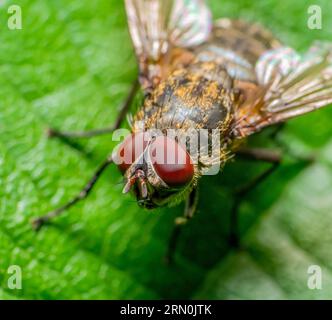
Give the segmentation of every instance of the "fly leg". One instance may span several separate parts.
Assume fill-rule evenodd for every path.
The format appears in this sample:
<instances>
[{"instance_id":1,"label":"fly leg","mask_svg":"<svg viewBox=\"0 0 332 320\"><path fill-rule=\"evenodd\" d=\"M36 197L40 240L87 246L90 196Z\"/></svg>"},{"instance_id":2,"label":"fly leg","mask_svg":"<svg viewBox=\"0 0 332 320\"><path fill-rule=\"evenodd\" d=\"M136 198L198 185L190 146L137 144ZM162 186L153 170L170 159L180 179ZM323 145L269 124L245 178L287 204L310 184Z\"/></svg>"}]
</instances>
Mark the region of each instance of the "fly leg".
<instances>
[{"instance_id":1,"label":"fly leg","mask_svg":"<svg viewBox=\"0 0 332 320\"><path fill-rule=\"evenodd\" d=\"M46 214L46 215L35 218L32 221L32 226L36 231L40 230L43 225L47 223L54 218L60 215L65 211L84 199L88 197L93 188L103 173L113 161L111 157L108 157L99 167L83 189L72 199L62 206Z\"/></svg>"},{"instance_id":2,"label":"fly leg","mask_svg":"<svg viewBox=\"0 0 332 320\"><path fill-rule=\"evenodd\" d=\"M192 218L196 210L198 199L198 195L197 188L194 188L187 198L185 206L184 215L175 219L175 221L173 229L169 240L167 252L165 258L167 264L169 265L173 263L174 261L174 255L183 226Z\"/></svg>"},{"instance_id":3,"label":"fly leg","mask_svg":"<svg viewBox=\"0 0 332 320\"><path fill-rule=\"evenodd\" d=\"M236 151L236 155L239 156L244 159L249 160L260 161L274 164L275 163L280 163L282 158L282 154L279 152L280 151L261 148L249 148L243 147Z\"/></svg>"},{"instance_id":4,"label":"fly leg","mask_svg":"<svg viewBox=\"0 0 332 320\"><path fill-rule=\"evenodd\" d=\"M139 87L139 83L137 79L136 79L131 88L131 89L122 106L115 122L112 126L104 128L86 131L78 132L72 132L60 131L56 129L52 128L48 128L48 137L56 137L64 139L73 138L88 138L108 134L119 128L127 113L137 92Z\"/></svg>"},{"instance_id":5,"label":"fly leg","mask_svg":"<svg viewBox=\"0 0 332 320\"><path fill-rule=\"evenodd\" d=\"M284 123L280 123L276 125L275 129L271 132L270 137L272 139L277 139L280 133L285 127L286 123L282 122Z\"/></svg>"},{"instance_id":6,"label":"fly leg","mask_svg":"<svg viewBox=\"0 0 332 320\"><path fill-rule=\"evenodd\" d=\"M307 162L310 163L314 162L316 158L314 154L302 155L300 155L290 149L288 145L281 139L280 140L280 135L281 131L285 128L286 124L287 123L281 123L277 125L276 124L275 130L270 134L270 138L275 141L276 145L282 149L284 153L289 155L296 160L303 162Z\"/></svg>"},{"instance_id":7,"label":"fly leg","mask_svg":"<svg viewBox=\"0 0 332 320\"><path fill-rule=\"evenodd\" d=\"M245 148L238 150L237 155L249 160L264 161L272 164L271 167L263 172L247 184L235 191L234 196L234 202L231 210L229 242L231 246L237 248L240 242L239 240L238 223L239 209L242 201L244 197L256 187L270 176L279 166L281 162L282 158L281 154L275 151L270 150L266 149L250 149Z\"/></svg>"}]
</instances>

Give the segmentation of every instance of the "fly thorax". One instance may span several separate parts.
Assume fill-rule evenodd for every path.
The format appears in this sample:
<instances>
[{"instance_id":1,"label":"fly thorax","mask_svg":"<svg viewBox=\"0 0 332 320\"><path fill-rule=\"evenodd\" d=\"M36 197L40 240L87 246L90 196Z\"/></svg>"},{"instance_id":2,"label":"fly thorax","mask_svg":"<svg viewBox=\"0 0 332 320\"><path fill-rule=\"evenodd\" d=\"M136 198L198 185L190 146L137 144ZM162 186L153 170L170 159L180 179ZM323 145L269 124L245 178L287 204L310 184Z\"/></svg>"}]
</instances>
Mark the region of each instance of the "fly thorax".
<instances>
[{"instance_id":1,"label":"fly thorax","mask_svg":"<svg viewBox=\"0 0 332 320\"><path fill-rule=\"evenodd\" d=\"M157 128L162 130L171 128L176 129L204 128L207 129L223 129L228 124L232 114L234 102L233 100L232 85L233 81L224 69L219 66L212 63L197 63L186 69L181 69L174 72L154 90L150 96L145 101L143 107L136 116L136 121L143 121L145 129Z\"/></svg>"}]
</instances>

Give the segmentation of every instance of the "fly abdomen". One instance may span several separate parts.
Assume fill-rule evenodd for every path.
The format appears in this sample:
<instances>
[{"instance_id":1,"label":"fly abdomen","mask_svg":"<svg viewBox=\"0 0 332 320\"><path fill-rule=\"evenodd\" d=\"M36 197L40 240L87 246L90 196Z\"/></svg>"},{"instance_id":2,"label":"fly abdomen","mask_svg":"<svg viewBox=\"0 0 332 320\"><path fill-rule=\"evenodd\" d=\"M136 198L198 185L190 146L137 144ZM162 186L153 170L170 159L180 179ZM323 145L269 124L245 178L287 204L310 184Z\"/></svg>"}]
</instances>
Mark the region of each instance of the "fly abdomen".
<instances>
[{"instance_id":1,"label":"fly abdomen","mask_svg":"<svg viewBox=\"0 0 332 320\"><path fill-rule=\"evenodd\" d=\"M225 67L229 75L239 80L245 81L256 82L255 64L262 54L268 50L280 47L280 42L268 31L258 25L238 20L232 20L225 18L215 22L210 38L208 41L194 49L197 60L203 62L212 61Z\"/></svg>"}]
</instances>

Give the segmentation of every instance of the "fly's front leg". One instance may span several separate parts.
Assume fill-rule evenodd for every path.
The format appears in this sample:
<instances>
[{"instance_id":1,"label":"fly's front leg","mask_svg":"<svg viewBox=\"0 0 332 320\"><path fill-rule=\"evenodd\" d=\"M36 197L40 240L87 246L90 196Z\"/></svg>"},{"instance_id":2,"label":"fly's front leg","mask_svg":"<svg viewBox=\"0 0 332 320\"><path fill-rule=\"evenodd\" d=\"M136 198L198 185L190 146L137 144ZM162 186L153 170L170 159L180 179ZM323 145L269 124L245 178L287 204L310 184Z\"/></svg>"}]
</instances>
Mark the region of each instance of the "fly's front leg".
<instances>
[{"instance_id":1,"label":"fly's front leg","mask_svg":"<svg viewBox=\"0 0 332 320\"><path fill-rule=\"evenodd\" d=\"M196 188L191 191L191 192L187 198L186 201L185 207L184 214L182 217L178 217L175 219L175 223L170 237L167 252L165 259L167 264L172 264L174 259L174 254L176 249L180 234L184 225L192 218L196 210L197 205L198 201L198 193L197 188Z\"/></svg>"},{"instance_id":2,"label":"fly's front leg","mask_svg":"<svg viewBox=\"0 0 332 320\"><path fill-rule=\"evenodd\" d=\"M45 224L54 218L60 215L68 209L84 199L88 197L93 188L103 173L113 161L111 156L104 161L96 171L93 176L82 190L73 198L64 205L46 214L46 215L35 218L32 221L33 228L37 231Z\"/></svg>"},{"instance_id":3,"label":"fly's front leg","mask_svg":"<svg viewBox=\"0 0 332 320\"><path fill-rule=\"evenodd\" d=\"M48 137L57 137L66 139L67 138L88 138L108 134L119 128L127 113L137 92L139 88L139 83L137 78L132 86L132 87L128 95L121 108L117 118L115 122L112 126L105 128L79 132L72 132L60 131L56 129L52 128L48 128Z\"/></svg>"},{"instance_id":4,"label":"fly's front leg","mask_svg":"<svg viewBox=\"0 0 332 320\"><path fill-rule=\"evenodd\" d=\"M276 171L280 164L282 159L282 155L278 152L273 150L263 149L255 148L257 149L244 148L237 151L237 155L249 160L253 160L267 162L272 164L270 168L263 172L251 181L246 185L242 187L235 191L234 196L234 202L231 211L230 227L230 231L229 242L231 246L236 248L239 247L240 240L239 237L238 223L239 209L242 201L245 196L261 183L267 179L272 173Z\"/></svg>"}]
</instances>

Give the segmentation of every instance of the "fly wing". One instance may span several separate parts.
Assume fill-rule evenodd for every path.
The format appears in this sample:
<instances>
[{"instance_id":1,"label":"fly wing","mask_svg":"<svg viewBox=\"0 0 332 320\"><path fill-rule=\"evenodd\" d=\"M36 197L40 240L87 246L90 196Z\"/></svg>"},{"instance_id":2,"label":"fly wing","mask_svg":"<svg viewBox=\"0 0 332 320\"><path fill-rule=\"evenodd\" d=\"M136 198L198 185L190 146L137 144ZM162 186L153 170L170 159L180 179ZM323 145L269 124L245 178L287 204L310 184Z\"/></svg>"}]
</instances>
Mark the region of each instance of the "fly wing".
<instances>
[{"instance_id":1,"label":"fly wing","mask_svg":"<svg viewBox=\"0 0 332 320\"><path fill-rule=\"evenodd\" d=\"M184 49L194 47L204 42L209 37L212 26L212 17L208 8L203 0L125 0L126 9L128 18L129 29L139 63L141 84L144 90L148 90L154 87L169 71L168 69L172 59L187 60L191 54Z\"/></svg>"},{"instance_id":2,"label":"fly wing","mask_svg":"<svg viewBox=\"0 0 332 320\"><path fill-rule=\"evenodd\" d=\"M315 45L302 57L292 49L284 47L266 52L259 60L256 65L256 72L259 85L254 90L252 103L240 105L236 111L236 119L234 131L235 135L240 137L244 137L256 132L267 126L282 122L294 117L310 112L328 105L332 103L332 44L322 44Z\"/></svg>"}]
</instances>

